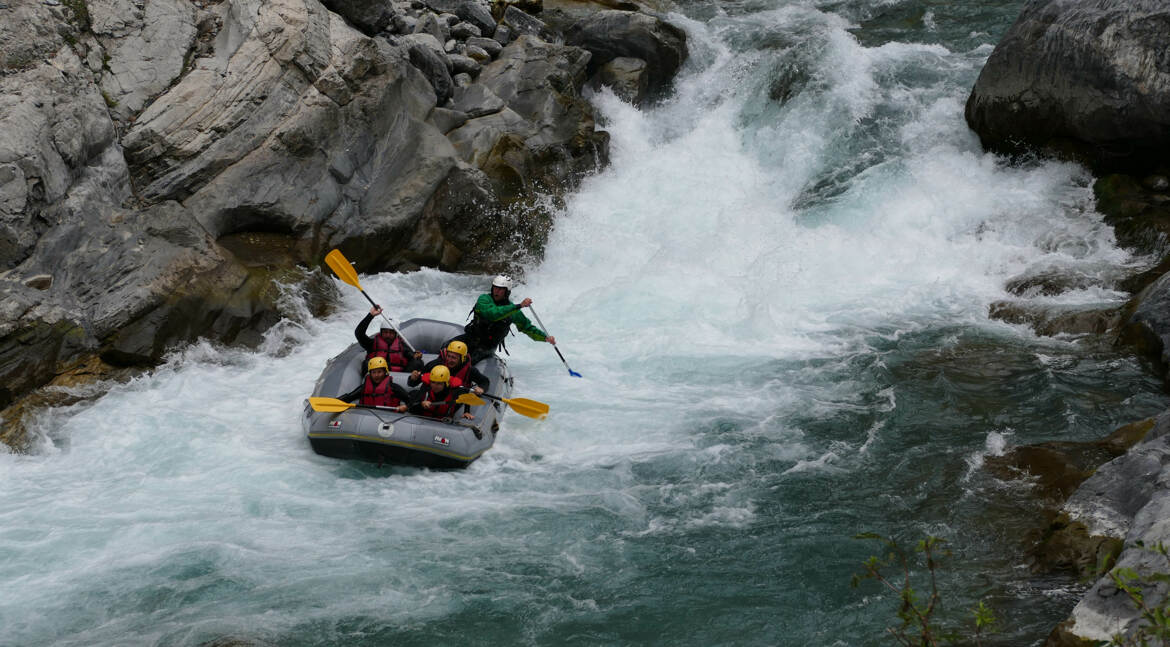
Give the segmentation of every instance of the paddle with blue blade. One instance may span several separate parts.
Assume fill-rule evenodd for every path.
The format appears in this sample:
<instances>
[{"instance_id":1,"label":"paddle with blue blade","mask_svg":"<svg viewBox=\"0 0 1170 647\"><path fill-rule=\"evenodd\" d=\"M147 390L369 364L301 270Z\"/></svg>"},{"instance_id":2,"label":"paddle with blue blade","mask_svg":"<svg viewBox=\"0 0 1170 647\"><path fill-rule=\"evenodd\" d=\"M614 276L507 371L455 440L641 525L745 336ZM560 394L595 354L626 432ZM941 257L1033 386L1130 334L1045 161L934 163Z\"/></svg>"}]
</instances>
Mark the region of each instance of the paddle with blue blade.
<instances>
[{"instance_id":1,"label":"paddle with blue blade","mask_svg":"<svg viewBox=\"0 0 1170 647\"><path fill-rule=\"evenodd\" d=\"M579 378L583 377L581 374L574 371L569 366L563 355L557 346L553 344L554 349L571 376ZM540 319L538 315L530 304L529 308L541 329L548 335L548 330Z\"/></svg>"}]
</instances>

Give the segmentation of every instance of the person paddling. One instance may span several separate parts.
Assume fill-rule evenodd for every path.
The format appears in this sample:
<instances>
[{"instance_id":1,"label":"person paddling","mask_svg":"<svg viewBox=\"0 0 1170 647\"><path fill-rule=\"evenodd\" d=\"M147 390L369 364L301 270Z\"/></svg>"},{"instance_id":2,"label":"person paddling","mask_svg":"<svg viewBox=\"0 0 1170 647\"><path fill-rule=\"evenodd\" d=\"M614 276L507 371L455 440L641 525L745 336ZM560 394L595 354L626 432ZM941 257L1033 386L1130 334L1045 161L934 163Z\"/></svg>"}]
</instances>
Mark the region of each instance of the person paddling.
<instances>
[{"instance_id":1,"label":"person paddling","mask_svg":"<svg viewBox=\"0 0 1170 647\"><path fill-rule=\"evenodd\" d=\"M556 344L555 338L531 323L521 310L532 303L532 298L525 298L518 304L512 303L510 298L513 282L508 276L500 275L493 279L489 293L480 295L470 313L471 321L465 326L465 333L449 341L464 341L470 350L470 363L474 364L501 349L506 353L505 338L515 323L517 329L535 341Z\"/></svg>"},{"instance_id":2,"label":"person paddling","mask_svg":"<svg viewBox=\"0 0 1170 647\"><path fill-rule=\"evenodd\" d=\"M480 396L490 387L490 379L471 364L467 345L463 342L455 340L448 343L447 347L439 351L439 357L426 364L421 371L417 370L413 371L407 381L408 386L416 386L421 383L423 373L429 374L432 369L440 365L445 366L449 369L452 379L456 379L463 385L469 387L470 391Z\"/></svg>"},{"instance_id":3,"label":"person paddling","mask_svg":"<svg viewBox=\"0 0 1170 647\"><path fill-rule=\"evenodd\" d=\"M367 354L362 367L364 372L367 363L376 356L386 359L390 372L408 372L422 368L422 352L416 352L409 345L385 319L382 324L378 334L372 337L368 336L365 331L374 317L382 314L383 309L375 305L359 323L355 329L355 337Z\"/></svg>"},{"instance_id":4,"label":"person paddling","mask_svg":"<svg viewBox=\"0 0 1170 647\"><path fill-rule=\"evenodd\" d=\"M416 414L433 418L453 418L465 406L456 402L457 397L469 391L463 388L459 379L451 377L449 369L445 366L441 365L433 368L420 379L426 384L411 392L411 411ZM473 419L474 415L465 410L461 416L466 419Z\"/></svg>"},{"instance_id":5,"label":"person paddling","mask_svg":"<svg viewBox=\"0 0 1170 647\"><path fill-rule=\"evenodd\" d=\"M391 408L399 412L406 412L408 408L406 402L409 397L408 392L389 377L388 364L385 358L375 357L368 361L367 366L368 370L362 384L352 391L338 398L349 403L360 398L359 405L372 406Z\"/></svg>"}]
</instances>

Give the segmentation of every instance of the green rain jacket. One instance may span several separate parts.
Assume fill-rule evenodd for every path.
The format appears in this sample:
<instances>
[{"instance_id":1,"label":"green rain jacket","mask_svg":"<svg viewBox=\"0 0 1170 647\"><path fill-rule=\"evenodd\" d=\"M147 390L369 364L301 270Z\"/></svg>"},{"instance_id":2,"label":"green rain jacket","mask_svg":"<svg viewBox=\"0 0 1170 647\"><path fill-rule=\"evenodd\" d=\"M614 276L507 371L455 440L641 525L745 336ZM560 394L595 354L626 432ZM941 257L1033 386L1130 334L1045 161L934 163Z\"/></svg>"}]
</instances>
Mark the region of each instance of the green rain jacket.
<instances>
[{"instance_id":1,"label":"green rain jacket","mask_svg":"<svg viewBox=\"0 0 1170 647\"><path fill-rule=\"evenodd\" d=\"M509 302L501 305L496 303L490 294L481 294L477 300L472 323L467 326L466 332L470 334L481 347L494 349L506 336L512 324L516 325L517 329L535 341L542 342L546 340L547 334L528 320L519 305Z\"/></svg>"}]
</instances>

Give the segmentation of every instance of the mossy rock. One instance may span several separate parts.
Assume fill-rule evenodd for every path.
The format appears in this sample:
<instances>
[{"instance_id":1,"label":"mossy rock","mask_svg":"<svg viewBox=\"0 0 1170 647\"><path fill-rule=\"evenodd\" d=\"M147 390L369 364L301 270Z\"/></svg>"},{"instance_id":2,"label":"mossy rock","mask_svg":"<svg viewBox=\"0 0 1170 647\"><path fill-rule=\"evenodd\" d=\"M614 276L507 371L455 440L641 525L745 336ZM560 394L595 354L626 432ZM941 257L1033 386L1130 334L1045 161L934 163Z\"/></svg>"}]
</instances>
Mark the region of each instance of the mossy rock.
<instances>
[{"instance_id":1,"label":"mossy rock","mask_svg":"<svg viewBox=\"0 0 1170 647\"><path fill-rule=\"evenodd\" d=\"M1138 177L1119 174L1113 174L1100 177L1093 186L1098 210L1105 216L1105 220L1114 230L1119 244L1144 254L1165 255L1170 249L1170 197L1163 191L1150 190Z\"/></svg>"}]
</instances>

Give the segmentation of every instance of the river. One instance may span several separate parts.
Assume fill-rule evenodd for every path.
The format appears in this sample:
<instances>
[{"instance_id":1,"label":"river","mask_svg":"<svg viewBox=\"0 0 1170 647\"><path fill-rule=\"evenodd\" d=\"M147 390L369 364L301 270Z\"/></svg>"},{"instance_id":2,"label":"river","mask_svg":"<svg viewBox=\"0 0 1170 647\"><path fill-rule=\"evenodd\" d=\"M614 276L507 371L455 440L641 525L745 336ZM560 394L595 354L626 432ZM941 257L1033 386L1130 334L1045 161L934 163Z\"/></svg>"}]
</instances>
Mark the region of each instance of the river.
<instances>
[{"instance_id":1,"label":"river","mask_svg":"<svg viewBox=\"0 0 1170 647\"><path fill-rule=\"evenodd\" d=\"M344 283L338 314L320 321L304 315L277 326L257 351L198 344L175 353L164 366L83 404L44 411L33 423L34 451L0 458L0 646L197 645L224 638L294 647L336 645L880 645L897 605L871 581L851 589L850 578L879 546L852 536L875 531L910 545L929 534L945 538L953 555L939 570L946 622L966 622L966 611L981 598L997 610L1003 630L990 644L1035 646L1071 609L1082 586L1070 578L1033 576L1022 562L1020 537L1036 523L1027 482L999 480L980 468L985 457L1013 444L1100 438L1118 426L1167 408L1159 381L1129 355L1095 338L1047 337L987 317L1012 278L1053 274L1080 277L1078 290L1027 298L1039 305L1115 305L1126 299L1110 282L1148 262L1121 250L1093 206L1090 174L1075 165L1053 162L1015 164L982 152L961 111L980 68L1022 2L687 0L671 15L688 33L691 55L669 99L637 111L606 92L592 98L612 139L612 165L587 180L558 216L543 261L526 266L516 298L529 296L579 379L570 376L551 347L518 336L508 342L517 395L550 403L547 421L507 415L496 446L464 472L350 464L313 454L299 424L301 406L325 361L347 345L368 304ZM393 316L461 320L491 278L424 271L362 276L363 285Z\"/></svg>"}]
</instances>

